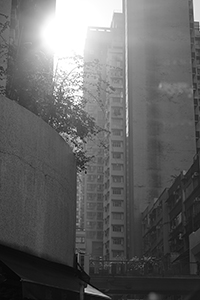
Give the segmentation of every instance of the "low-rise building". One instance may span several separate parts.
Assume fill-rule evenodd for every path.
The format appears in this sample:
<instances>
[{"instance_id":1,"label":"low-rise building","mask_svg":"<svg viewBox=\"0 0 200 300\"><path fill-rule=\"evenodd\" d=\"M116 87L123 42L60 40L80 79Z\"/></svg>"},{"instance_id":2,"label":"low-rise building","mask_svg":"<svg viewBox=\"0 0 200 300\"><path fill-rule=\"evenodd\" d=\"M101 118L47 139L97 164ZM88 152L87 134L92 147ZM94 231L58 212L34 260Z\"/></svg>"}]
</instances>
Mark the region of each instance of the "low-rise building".
<instances>
[{"instance_id":1,"label":"low-rise building","mask_svg":"<svg viewBox=\"0 0 200 300\"><path fill-rule=\"evenodd\" d=\"M164 272L172 275L199 274L200 252L200 185L199 154L194 157L193 163L187 172L185 171L181 172L175 179L171 186L163 191L159 198L151 202L142 215L143 225L143 255L146 257L155 257L158 264L158 261L162 262L162 267Z\"/></svg>"}]
</instances>

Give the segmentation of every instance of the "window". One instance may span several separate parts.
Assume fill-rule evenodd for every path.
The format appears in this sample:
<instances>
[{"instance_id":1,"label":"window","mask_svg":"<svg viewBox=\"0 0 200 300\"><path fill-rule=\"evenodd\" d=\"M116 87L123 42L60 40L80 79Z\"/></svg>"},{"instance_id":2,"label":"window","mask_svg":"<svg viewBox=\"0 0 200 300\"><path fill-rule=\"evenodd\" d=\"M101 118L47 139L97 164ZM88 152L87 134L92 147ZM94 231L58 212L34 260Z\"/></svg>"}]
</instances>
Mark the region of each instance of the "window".
<instances>
[{"instance_id":1,"label":"window","mask_svg":"<svg viewBox=\"0 0 200 300\"><path fill-rule=\"evenodd\" d=\"M86 224L86 228L90 229L94 229L96 225L96 222L92 221L87 221Z\"/></svg>"},{"instance_id":2,"label":"window","mask_svg":"<svg viewBox=\"0 0 200 300\"><path fill-rule=\"evenodd\" d=\"M120 127L123 125L123 119L121 118L112 118L111 121L111 127L117 127L115 128Z\"/></svg>"},{"instance_id":3,"label":"window","mask_svg":"<svg viewBox=\"0 0 200 300\"><path fill-rule=\"evenodd\" d=\"M97 203L97 210L103 210L103 203Z\"/></svg>"},{"instance_id":4,"label":"window","mask_svg":"<svg viewBox=\"0 0 200 300\"><path fill-rule=\"evenodd\" d=\"M97 201L103 201L103 195L101 194L97 194Z\"/></svg>"},{"instance_id":5,"label":"window","mask_svg":"<svg viewBox=\"0 0 200 300\"><path fill-rule=\"evenodd\" d=\"M115 237L117 238L113 238L113 244L118 245L123 245L124 243L124 239L123 238L119 238Z\"/></svg>"},{"instance_id":6,"label":"window","mask_svg":"<svg viewBox=\"0 0 200 300\"><path fill-rule=\"evenodd\" d=\"M103 239L103 233L104 232L100 231L98 232L97 233L97 239L99 240Z\"/></svg>"},{"instance_id":7,"label":"window","mask_svg":"<svg viewBox=\"0 0 200 300\"><path fill-rule=\"evenodd\" d=\"M123 81L122 83L122 79L118 78L112 78L112 84L118 84L122 85Z\"/></svg>"},{"instance_id":8,"label":"window","mask_svg":"<svg viewBox=\"0 0 200 300\"><path fill-rule=\"evenodd\" d=\"M120 97L123 92L122 88L115 88L114 93L114 94L118 96L119 95Z\"/></svg>"},{"instance_id":9,"label":"window","mask_svg":"<svg viewBox=\"0 0 200 300\"><path fill-rule=\"evenodd\" d=\"M114 207L122 207L123 205L123 201L121 200L112 200L113 206Z\"/></svg>"},{"instance_id":10,"label":"window","mask_svg":"<svg viewBox=\"0 0 200 300\"><path fill-rule=\"evenodd\" d=\"M91 202L87 202L87 209L91 209L94 210L96 206L96 203Z\"/></svg>"},{"instance_id":11,"label":"window","mask_svg":"<svg viewBox=\"0 0 200 300\"><path fill-rule=\"evenodd\" d=\"M87 184L87 191L95 191L96 189L96 185L94 184Z\"/></svg>"},{"instance_id":12,"label":"window","mask_svg":"<svg viewBox=\"0 0 200 300\"><path fill-rule=\"evenodd\" d=\"M121 159L123 154L124 153L118 152L113 152L112 155L113 158L116 159Z\"/></svg>"},{"instance_id":13,"label":"window","mask_svg":"<svg viewBox=\"0 0 200 300\"><path fill-rule=\"evenodd\" d=\"M103 184L97 184L97 191L99 192L103 191Z\"/></svg>"},{"instance_id":14,"label":"window","mask_svg":"<svg viewBox=\"0 0 200 300\"><path fill-rule=\"evenodd\" d=\"M114 183L119 183L124 182L124 177L123 176L119 176L115 175L116 176L112 176L113 182Z\"/></svg>"},{"instance_id":15,"label":"window","mask_svg":"<svg viewBox=\"0 0 200 300\"><path fill-rule=\"evenodd\" d=\"M96 212L87 212L87 219L94 219L96 215Z\"/></svg>"},{"instance_id":16,"label":"window","mask_svg":"<svg viewBox=\"0 0 200 300\"><path fill-rule=\"evenodd\" d=\"M115 136L122 136L122 132L123 133L122 129L112 129L112 134Z\"/></svg>"},{"instance_id":17,"label":"window","mask_svg":"<svg viewBox=\"0 0 200 300\"><path fill-rule=\"evenodd\" d=\"M113 194L117 195L121 195L123 192L123 188L114 188L112 189L113 193Z\"/></svg>"},{"instance_id":18,"label":"window","mask_svg":"<svg viewBox=\"0 0 200 300\"><path fill-rule=\"evenodd\" d=\"M112 141L112 146L115 147L122 147L123 143L122 141Z\"/></svg>"},{"instance_id":19,"label":"window","mask_svg":"<svg viewBox=\"0 0 200 300\"><path fill-rule=\"evenodd\" d=\"M97 182L103 182L103 175L97 175Z\"/></svg>"},{"instance_id":20,"label":"window","mask_svg":"<svg viewBox=\"0 0 200 300\"><path fill-rule=\"evenodd\" d=\"M123 170L123 164L112 164L112 168L113 170L118 171Z\"/></svg>"},{"instance_id":21,"label":"window","mask_svg":"<svg viewBox=\"0 0 200 300\"><path fill-rule=\"evenodd\" d=\"M98 173L102 173L103 171L103 166L97 166L97 171Z\"/></svg>"},{"instance_id":22,"label":"window","mask_svg":"<svg viewBox=\"0 0 200 300\"><path fill-rule=\"evenodd\" d=\"M85 242L85 238L83 237L76 237L76 243L84 243Z\"/></svg>"},{"instance_id":23,"label":"window","mask_svg":"<svg viewBox=\"0 0 200 300\"><path fill-rule=\"evenodd\" d=\"M114 221L115 220L123 220L124 218L124 214L122 213L114 212L116 213L112 213Z\"/></svg>"},{"instance_id":24,"label":"window","mask_svg":"<svg viewBox=\"0 0 200 300\"><path fill-rule=\"evenodd\" d=\"M90 182L94 182L96 178L96 175L92 175L88 174L87 177L87 181Z\"/></svg>"},{"instance_id":25,"label":"window","mask_svg":"<svg viewBox=\"0 0 200 300\"><path fill-rule=\"evenodd\" d=\"M88 166L87 170L89 174L90 173L94 173L96 170L96 166Z\"/></svg>"},{"instance_id":26,"label":"window","mask_svg":"<svg viewBox=\"0 0 200 300\"><path fill-rule=\"evenodd\" d=\"M90 201L94 201L96 198L96 194L92 193L87 193L87 200Z\"/></svg>"},{"instance_id":27,"label":"window","mask_svg":"<svg viewBox=\"0 0 200 300\"><path fill-rule=\"evenodd\" d=\"M113 232L124 232L124 226L122 225L114 225L112 226Z\"/></svg>"},{"instance_id":28,"label":"window","mask_svg":"<svg viewBox=\"0 0 200 300\"><path fill-rule=\"evenodd\" d=\"M123 75L123 74L122 70L115 69L110 71L110 76L113 77L119 77Z\"/></svg>"},{"instance_id":29,"label":"window","mask_svg":"<svg viewBox=\"0 0 200 300\"><path fill-rule=\"evenodd\" d=\"M101 229L99 230L103 229L103 222L97 222L97 229Z\"/></svg>"},{"instance_id":30,"label":"window","mask_svg":"<svg viewBox=\"0 0 200 300\"><path fill-rule=\"evenodd\" d=\"M96 235L96 232L94 231L87 231L86 233L86 237L89 239L94 239Z\"/></svg>"},{"instance_id":31,"label":"window","mask_svg":"<svg viewBox=\"0 0 200 300\"><path fill-rule=\"evenodd\" d=\"M122 114L122 108L118 107L112 107L112 115L115 116L121 116Z\"/></svg>"},{"instance_id":32,"label":"window","mask_svg":"<svg viewBox=\"0 0 200 300\"><path fill-rule=\"evenodd\" d=\"M121 103L121 98L117 97L112 97L112 102L115 103Z\"/></svg>"},{"instance_id":33,"label":"window","mask_svg":"<svg viewBox=\"0 0 200 300\"><path fill-rule=\"evenodd\" d=\"M97 212L97 219L99 220L103 220L103 213L101 212Z\"/></svg>"}]
</instances>

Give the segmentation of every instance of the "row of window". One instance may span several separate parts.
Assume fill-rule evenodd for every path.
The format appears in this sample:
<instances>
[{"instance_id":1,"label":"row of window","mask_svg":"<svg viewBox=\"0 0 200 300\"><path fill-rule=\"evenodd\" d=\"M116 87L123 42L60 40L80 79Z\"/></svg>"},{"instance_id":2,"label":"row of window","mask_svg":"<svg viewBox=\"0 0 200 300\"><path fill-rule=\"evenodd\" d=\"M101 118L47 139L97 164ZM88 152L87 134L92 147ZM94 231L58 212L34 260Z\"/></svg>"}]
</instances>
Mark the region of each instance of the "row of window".
<instances>
[{"instance_id":1,"label":"row of window","mask_svg":"<svg viewBox=\"0 0 200 300\"><path fill-rule=\"evenodd\" d=\"M99 239L103 239L103 232L101 231L86 231L86 238L91 239L95 239L95 238L99 240Z\"/></svg>"},{"instance_id":2,"label":"row of window","mask_svg":"<svg viewBox=\"0 0 200 300\"><path fill-rule=\"evenodd\" d=\"M112 146L115 147L123 147L123 141L112 141Z\"/></svg>"},{"instance_id":3,"label":"row of window","mask_svg":"<svg viewBox=\"0 0 200 300\"><path fill-rule=\"evenodd\" d=\"M95 210L93 209L102 210L103 208L103 203L97 203L91 202L87 202L87 209Z\"/></svg>"},{"instance_id":4,"label":"row of window","mask_svg":"<svg viewBox=\"0 0 200 300\"><path fill-rule=\"evenodd\" d=\"M112 188L112 194L115 195L123 195L124 193L124 189L119 187L120 188ZM108 201L110 197L110 192L109 191L105 194L104 199L105 197L105 201Z\"/></svg>"},{"instance_id":5,"label":"row of window","mask_svg":"<svg viewBox=\"0 0 200 300\"><path fill-rule=\"evenodd\" d=\"M103 228L103 222L88 221L86 223L86 228L88 229L92 229L96 228L98 230L102 230Z\"/></svg>"},{"instance_id":6,"label":"row of window","mask_svg":"<svg viewBox=\"0 0 200 300\"><path fill-rule=\"evenodd\" d=\"M123 136L123 129L118 129L116 128L111 130L113 136Z\"/></svg>"},{"instance_id":7,"label":"row of window","mask_svg":"<svg viewBox=\"0 0 200 300\"><path fill-rule=\"evenodd\" d=\"M76 243L85 243L85 237L76 237Z\"/></svg>"},{"instance_id":8,"label":"row of window","mask_svg":"<svg viewBox=\"0 0 200 300\"><path fill-rule=\"evenodd\" d=\"M117 212L113 212L112 215L113 219L116 220L124 220L124 213Z\"/></svg>"},{"instance_id":9,"label":"row of window","mask_svg":"<svg viewBox=\"0 0 200 300\"><path fill-rule=\"evenodd\" d=\"M87 171L88 173L92 173L96 172L99 173L103 173L103 169L104 171L103 166L88 166Z\"/></svg>"},{"instance_id":10,"label":"row of window","mask_svg":"<svg viewBox=\"0 0 200 300\"><path fill-rule=\"evenodd\" d=\"M89 193L87 193L87 200L90 201L97 201L95 200L99 201L103 201L103 194Z\"/></svg>"},{"instance_id":11,"label":"row of window","mask_svg":"<svg viewBox=\"0 0 200 300\"><path fill-rule=\"evenodd\" d=\"M87 191L94 191L103 192L104 188L103 184L87 184Z\"/></svg>"},{"instance_id":12,"label":"row of window","mask_svg":"<svg viewBox=\"0 0 200 300\"><path fill-rule=\"evenodd\" d=\"M114 238L112 238L113 244L116 245L124 245L124 238L116 237Z\"/></svg>"},{"instance_id":13,"label":"row of window","mask_svg":"<svg viewBox=\"0 0 200 300\"><path fill-rule=\"evenodd\" d=\"M92 191L103 192L104 190L104 185L102 184L87 184L87 191ZM121 187L113 187L112 189L112 193L115 195L122 195L124 193L124 189ZM116 183L123 183L123 179L124 180L123 176L113 176L113 182ZM106 183L105 187L107 188L109 184L109 180L108 183ZM90 199L87 200L91 200L91 196L92 197L90 194ZM94 198L93 200L95 200Z\"/></svg>"},{"instance_id":14,"label":"row of window","mask_svg":"<svg viewBox=\"0 0 200 300\"><path fill-rule=\"evenodd\" d=\"M123 159L123 152L112 152L112 158L117 159Z\"/></svg>"},{"instance_id":15,"label":"row of window","mask_svg":"<svg viewBox=\"0 0 200 300\"><path fill-rule=\"evenodd\" d=\"M98 220L103 220L103 213L101 212L87 211L86 215L87 219L95 219L96 218Z\"/></svg>"},{"instance_id":16,"label":"row of window","mask_svg":"<svg viewBox=\"0 0 200 300\"><path fill-rule=\"evenodd\" d=\"M96 175L88 174L87 176L87 180L88 182L92 182L96 181L99 182L103 182L103 175Z\"/></svg>"}]
</instances>

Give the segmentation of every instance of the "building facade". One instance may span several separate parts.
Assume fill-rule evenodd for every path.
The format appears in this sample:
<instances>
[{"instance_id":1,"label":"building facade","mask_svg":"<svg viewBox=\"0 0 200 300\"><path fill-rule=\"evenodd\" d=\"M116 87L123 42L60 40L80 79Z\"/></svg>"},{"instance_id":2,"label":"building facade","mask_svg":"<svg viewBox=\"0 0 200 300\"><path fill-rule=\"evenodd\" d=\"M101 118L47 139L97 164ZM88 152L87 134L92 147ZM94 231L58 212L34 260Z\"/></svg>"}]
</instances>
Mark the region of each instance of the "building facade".
<instances>
[{"instance_id":1,"label":"building facade","mask_svg":"<svg viewBox=\"0 0 200 300\"><path fill-rule=\"evenodd\" d=\"M104 143L104 132L100 131L95 138L87 141L86 149L88 153L92 158L87 169L87 173L83 175L84 189L84 220L86 236L86 254L89 254L92 258L97 259L101 258L103 255L103 217L104 177L104 147L102 146ZM110 28L98 28L89 28L86 41L84 55L85 65L86 63L84 86L85 89L84 96L87 100L86 110L95 120L97 125L102 129L104 129L105 119L105 111L104 107L106 98L106 93L104 85L106 78L106 61L109 44L110 34Z\"/></svg>"},{"instance_id":2,"label":"building facade","mask_svg":"<svg viewBox=\"0 0 200 300\"><path fill-rule=\"evenodd\" d=\"M189 5L188 1L168 1L142 0L138 1L124 0L125 26L125 66L127 117L127 150L128 168L127 173L128 177L127 188L128 207L127 214L127 233L129 237L127 247L128 257L141 254L141 213L152 199L158 198L163 189L170 184L171 176L177 175L181 170L189 168L196 150L193 93L190 29Z\"/></svg>"},{"instance_id":3,"label":"building facade","mask_svg":"<svg viewBox=\"0 0 200 300\"><path fill-rule=\"evenodd\" d=\"M200 129L199 120L199 111L200 91L200 37L199 22L193 22L193 10L192 1L190 1L190 23L191 43L191 54L192 68L193 88L194 108L195 118L195 122L196 142L196 146L198 153L200 149L200 143L199 139L200 135L199 133Z\"/></svg>"},{"instance_id":4,"label":"building facade","mask_svg":"<svg viewBox=\"0 0 200 300\"><path fill-rule=\"evenodd\" d=\"M110 43L107 55L107 80L114 90L110 93L107 94L105 105L106 111L105 127L108 132L106 138L108 146L104 153L104 245L103 258L109 260L118 259L122 259L126 258L126 163L126 157L125 146L126 142L125 129L125 124L126 116L124 96L124 24L123 15L120 13L114 13L111 25L111 34Z\"/></svg>"},{"instance_id":5,"label":"building facade","mask_svg":"<svg viewBox=\"0 0 200 300\"><path fill-rule=\"evenodd\" d=\"M164 191L154 203L150 204L142 214L143 234L143 254L148 257L155 256L157 260L162 266L162 272L169 275L189 275L187 274L199 275L200 251L200 223L199 219L200 211L200 179L199 154L194 157L193 163L188 170L179 174L169 188Z\"/></svg>"},{"instance_id":6,"label":"building facade","mask_svg":"<svg viewBox=\"0 0 200 300\"><path fill-rule=\"evenodd\" d=\"M85 194L84 192L85 205L86 252L91 254L92 257L98 259L103 257L107 259L114 259L126 257L126 191L125 140L125 104L123 95L124 91L123 87L124 83L124 36L123 15L119 13L114 13L112 22L110 28L89 28L85 49L85 62L97 60L100 62L100 77L89 77L89 89L90 93L85 92L89 100L86 107L87 111L94 117L97 123L104 131L99 133L95 139L87 142L87 150L90 155L94 155L94 159L90 162L87 173L84 177ZM85 70L86 74L92 71L90 67L90 71ZM86 90L88 83L88 79L85 83ZM92 65L92 70L96 72ZM97 92L97 87L100 88Z\"/></svg>"}]
</instances>

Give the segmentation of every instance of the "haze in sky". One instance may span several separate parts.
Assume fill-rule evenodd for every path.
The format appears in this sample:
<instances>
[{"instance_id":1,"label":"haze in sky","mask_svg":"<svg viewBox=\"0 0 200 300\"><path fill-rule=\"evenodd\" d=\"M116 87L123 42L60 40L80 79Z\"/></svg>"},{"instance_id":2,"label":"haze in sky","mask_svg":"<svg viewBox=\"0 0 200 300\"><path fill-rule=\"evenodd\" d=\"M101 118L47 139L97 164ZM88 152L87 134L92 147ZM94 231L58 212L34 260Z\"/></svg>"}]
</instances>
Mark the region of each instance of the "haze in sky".
<instances>
[{"instance_id":1,"label":"haze in sky","mask_svg":"<svg viewBox=\"0 0 200 300\"><path fill-rule=\"evenodd\" d=\"M56 30L57 37L59 41L58 52L58 56L68 55L70 50L75 48L75 52L82 54L84 46L86 34L88 26L101 27L110 27L112 16L114 11L122 12L122 0L61 0L57 0L57 23L58 30ZM200 0L193 0L194 6L194 17L196 21L200 21Z\"/></svg>"}]
</instances>

